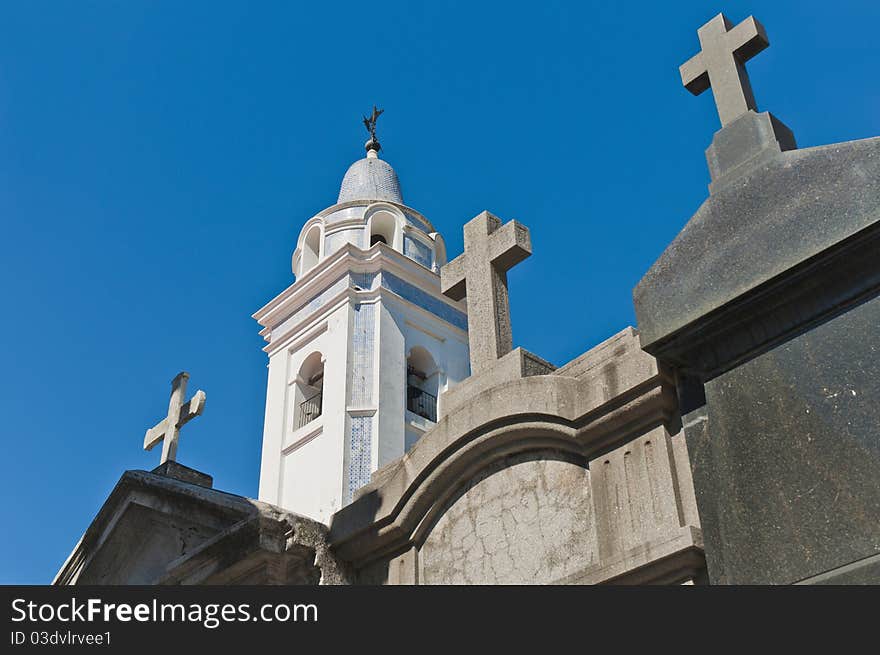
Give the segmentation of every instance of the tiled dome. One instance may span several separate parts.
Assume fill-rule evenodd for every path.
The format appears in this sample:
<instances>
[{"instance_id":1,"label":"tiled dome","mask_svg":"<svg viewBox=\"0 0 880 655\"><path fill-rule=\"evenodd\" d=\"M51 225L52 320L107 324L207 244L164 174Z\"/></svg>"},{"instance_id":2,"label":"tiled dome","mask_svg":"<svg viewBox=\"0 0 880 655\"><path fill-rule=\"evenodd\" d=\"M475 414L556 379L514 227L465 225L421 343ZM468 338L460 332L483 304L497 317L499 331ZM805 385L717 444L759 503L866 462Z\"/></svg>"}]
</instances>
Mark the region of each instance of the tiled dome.
<instances>
[{"instance_id":1,"label":"tiled dome","mask_svg":"<svg viewBox=\"0 0 880 655\"><path fill-rule=\"evenodd\" d=\"M397 175L391 166L386 162L374 156L368 156L352 164L343 178L337 202L340 203L358 200L383 200L403 204L403 200Z\"/></svg>"}]
</instances>

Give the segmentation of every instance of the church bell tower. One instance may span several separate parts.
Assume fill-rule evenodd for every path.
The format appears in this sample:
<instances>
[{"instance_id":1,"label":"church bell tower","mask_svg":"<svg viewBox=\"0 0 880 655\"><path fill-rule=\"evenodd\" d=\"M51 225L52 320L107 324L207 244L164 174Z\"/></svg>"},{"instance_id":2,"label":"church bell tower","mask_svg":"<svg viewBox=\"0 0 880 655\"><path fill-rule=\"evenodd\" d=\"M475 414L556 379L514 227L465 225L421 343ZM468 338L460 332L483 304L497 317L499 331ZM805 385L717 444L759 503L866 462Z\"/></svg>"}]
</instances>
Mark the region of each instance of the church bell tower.
<instances>
[{"instance_id":1,"label":"church bell tower","mask_svg":"<svg viewBox=\"0 0 880 655\"><path fill-rule=\"evenodd\" d=\"M337 201L304 223L291 260L295 282L253 315L261 326L269 360L259 499L326 523L335 511L348 504L374 471L404 454L437 420L439 394L470 374L465 305L441 294L439 268L447 262L443 239L425 216L404 204L398 177L390 165L379 157L380 145L374 134L379 111L374 108L373 116L364 120L372 136L366 144L366 156L350 166L343 179Z\"/></svg>"}]
</instances>

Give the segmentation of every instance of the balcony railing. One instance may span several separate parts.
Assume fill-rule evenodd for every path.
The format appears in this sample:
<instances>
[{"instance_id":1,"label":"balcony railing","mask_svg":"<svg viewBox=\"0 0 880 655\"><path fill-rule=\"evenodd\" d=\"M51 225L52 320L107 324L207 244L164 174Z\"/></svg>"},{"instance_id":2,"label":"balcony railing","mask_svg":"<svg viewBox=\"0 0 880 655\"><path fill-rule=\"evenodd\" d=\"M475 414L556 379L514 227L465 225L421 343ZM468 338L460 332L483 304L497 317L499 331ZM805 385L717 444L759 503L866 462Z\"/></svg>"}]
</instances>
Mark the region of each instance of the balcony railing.
<instances>
[{"instance_id":1,"label":"balcony railing","mask_svg":"<svg viewBox=\"0 0 880 655\"><path fill-rule=\"evenodd\" d=\"M437 422L437 398L431 394L419 388L408 384L407 395L407 409L412 412L424 418L433 422Z\"/></svg>"},{"instance_id":2,"label":"balcony railing","mask_svg":"<svg viewBox=\"0 0 880 655\"><path fill-rule=\"evenodd\" d=\"M295 427L297 429L304 426L321 415L322 411L322 390L299 404L299 410Z\"/></svg>"}]
</instances>

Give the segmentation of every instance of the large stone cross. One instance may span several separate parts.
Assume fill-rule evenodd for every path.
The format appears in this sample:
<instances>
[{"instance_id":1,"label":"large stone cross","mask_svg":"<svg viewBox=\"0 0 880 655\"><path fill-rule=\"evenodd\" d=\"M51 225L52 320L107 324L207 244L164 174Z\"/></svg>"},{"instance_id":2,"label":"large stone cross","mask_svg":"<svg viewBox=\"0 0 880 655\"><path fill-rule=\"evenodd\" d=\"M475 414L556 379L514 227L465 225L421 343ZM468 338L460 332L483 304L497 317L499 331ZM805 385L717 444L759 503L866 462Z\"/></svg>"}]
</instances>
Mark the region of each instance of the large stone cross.
<instances>
[{"instance_id":1,"label":"large stone cross","mask_svg":"<svg viewBox=\"0 0 880 655\"><path fill-rule=\"evenodd\" d=\"M726 125L746 112L757 108L744 63L770 45L764 27L753 17L748 18L735 27L722 13L698 29L698 36L702 50L679 68L683 84L694 95L700 94L711 86L722 126Z\"/></svg>"},{"instance_id":2,"label":"large stone cross","mask_svg":"<svg viewBox=\"0 0 880 655\"><path fill-rule=\"evenodd\" d=\"M206 400L206 395L202 390L198 390L189 402L184 403L187 383L190 374L181 371L172 381L172 389L167 416L154 427L146 431L144 442L144 449L149 451L162 440L163 445L160 465L168 461L175 461L180 429L184 424L202 413Z\"/></svg>"},{"instance_id":3,"label":"large stone cross","mask_svg":"<svg viewBox=\"0 0 880 655\"><path fill-rule=\"evenodd\" d=\"M441 292L455 300L468 299L468 324L471 374L475 375L488 368L499 358L512 350L512 337L506 271L532 254L528 228L513 220L502 226L500 219L487 212L483 212L464 225L464 253L441 269Z\"/></svg>"}]
</instances>

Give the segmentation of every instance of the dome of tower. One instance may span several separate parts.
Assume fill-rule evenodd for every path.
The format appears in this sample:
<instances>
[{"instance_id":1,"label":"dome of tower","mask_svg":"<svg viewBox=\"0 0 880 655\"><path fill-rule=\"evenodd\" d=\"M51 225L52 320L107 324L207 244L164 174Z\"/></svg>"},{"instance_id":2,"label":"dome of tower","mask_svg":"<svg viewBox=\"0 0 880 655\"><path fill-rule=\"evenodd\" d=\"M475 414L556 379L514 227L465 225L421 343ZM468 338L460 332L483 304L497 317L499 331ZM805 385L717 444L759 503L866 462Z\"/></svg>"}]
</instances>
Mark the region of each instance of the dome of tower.
<instances>
[{"instance_id":1,"label":"dome of tower","mask_svg":"<svg viewBox=\"0 0 880 655\"><path fill-rule=\"evenodd\" d=\"M369 151L368 156L355 162L350 166L343 179L338 198L337 203L361 200L383 200L403 204L403 200L397 175L390 165L376 156L375 151Z\"/></svg>"}]
</instances>

